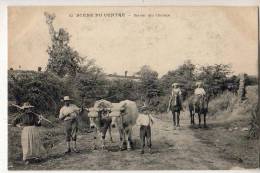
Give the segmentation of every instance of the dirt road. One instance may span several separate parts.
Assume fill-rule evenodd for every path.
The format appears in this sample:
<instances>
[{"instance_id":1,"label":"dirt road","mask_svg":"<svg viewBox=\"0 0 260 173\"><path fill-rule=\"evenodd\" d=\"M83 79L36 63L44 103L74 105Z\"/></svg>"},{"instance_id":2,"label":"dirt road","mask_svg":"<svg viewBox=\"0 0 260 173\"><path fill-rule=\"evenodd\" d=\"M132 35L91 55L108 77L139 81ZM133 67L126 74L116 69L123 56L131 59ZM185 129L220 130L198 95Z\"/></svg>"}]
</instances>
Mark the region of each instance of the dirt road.
<instances>
[{"instance_id":1,"label":"dirt road","mask_svg":"<svg viewBox=\"0 0 260 173\"><path fill-rule=\"evenodd\" d=\"M16 169L61 170L109 170L113 169L118 170L159 170L175 170L184 169L188 170L209 169L230 169L234 167L243 167L238 163L229 161L219 157L219 151L217 148L207 145L206 143L195 137L199 130L204 130L202 129L193 129L189 128L189 118L187 113L183 113L181 119L181 128L177 130L173 130L171 119L165 120L157 119L152 128L152 137L153 151L152 155L147 152L141 156L140 152L139 131L138 127L134 127L133 135L134 145L134 151L119 151L118 142L118 134L115 128L113 131L113 137L115 141L114 143L107 142L108 151L97 150L93 151L91 148L93 133L87 133L79 136L78 143L81 151L79 154L73 153L69 155L64 155L63 153L66 148L65 142L62 141L48 152L48 159L40 164L34 164L26 166L22 165L17 165L14 167L8 169Z\"/></svg>"}]
</instances>

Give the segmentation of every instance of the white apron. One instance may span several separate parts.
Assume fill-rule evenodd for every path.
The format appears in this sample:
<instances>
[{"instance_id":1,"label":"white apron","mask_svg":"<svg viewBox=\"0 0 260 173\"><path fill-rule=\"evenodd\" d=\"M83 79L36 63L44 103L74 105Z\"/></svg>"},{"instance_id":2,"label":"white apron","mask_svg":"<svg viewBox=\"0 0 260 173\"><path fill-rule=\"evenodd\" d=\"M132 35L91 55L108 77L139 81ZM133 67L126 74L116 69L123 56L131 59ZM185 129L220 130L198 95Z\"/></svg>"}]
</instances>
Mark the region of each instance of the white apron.
<instances>
[{"instance_id":1,"label":"white apron","mask_svg":"<svg viewBox=\"0 0 260 173\"><path fill-rule=\"evenodd\" d=\"M38 127L34 126L25 126L22 131L21 137L21 141L23 153L23 160L31 159L35 158L39 158L45 154L45 150L42 145L41 142L39 131Z\"/></svg>"}]
</instances>

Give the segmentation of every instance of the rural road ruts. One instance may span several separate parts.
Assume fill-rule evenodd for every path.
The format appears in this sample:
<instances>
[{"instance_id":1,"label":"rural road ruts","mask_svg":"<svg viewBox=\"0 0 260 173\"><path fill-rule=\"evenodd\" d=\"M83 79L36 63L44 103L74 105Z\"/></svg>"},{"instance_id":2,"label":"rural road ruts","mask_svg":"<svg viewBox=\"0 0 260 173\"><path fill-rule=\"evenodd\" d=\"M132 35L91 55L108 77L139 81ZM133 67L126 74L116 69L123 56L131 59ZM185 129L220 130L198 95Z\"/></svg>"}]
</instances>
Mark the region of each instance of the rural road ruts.
<instances>
[{"instance_id":1,"label":"rural road ruts","mask_svg":"<svg viewBox=\"0 0 260 173\"><path fill-rule=\"evenodd\" d=\"M39 164L25 165L27 166L21 165L16 168L19 169L61 170L113 170L111 169L120 170L178 170L182 169L189 170L222 169L230 169L234 167L238 167L240 166L223 159L218 156L218 150L195 137L194 133L198 131L189 128L189 116L186 112L181 114L181 125L180 129L174 130L171 121L156 119L156 121L152 128L152 135L153 153L149 154L146 149L146 154L140 155L139 129L136 125L133 130L134 150L130 151L119 151L118 142L119 142L117 129L112 130L112 135L114 139L114 143L107 142L107 151L102 151L99 149L94 151L91 149L93 134L91 133L87 133L79 136L78 144L81 151L79 154L74 153L67 155L62 154L66 148L65 141L62 141L49 151L49 158L45 161Z\"/></svg>"}]
</instances>

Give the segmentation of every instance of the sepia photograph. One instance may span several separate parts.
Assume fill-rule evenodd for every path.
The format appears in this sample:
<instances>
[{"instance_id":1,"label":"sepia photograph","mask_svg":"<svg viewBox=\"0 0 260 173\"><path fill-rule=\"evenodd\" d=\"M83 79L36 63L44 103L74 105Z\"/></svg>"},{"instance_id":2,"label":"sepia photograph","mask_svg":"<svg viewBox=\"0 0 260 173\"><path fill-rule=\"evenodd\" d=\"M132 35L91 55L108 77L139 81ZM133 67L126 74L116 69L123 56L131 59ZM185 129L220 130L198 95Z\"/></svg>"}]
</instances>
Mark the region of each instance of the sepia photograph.
<instances>
[{"instance_id":1,"label":"sepia photograph","mask_svg":"<svg viewBox=\"0 0 260 173\"><path fill-rule=\"evenodd\" d=\"M260 149L259 136L258 88L259 10L258 6L52 6L7 6L8 38L8 170L243 170L259 168Z\"/></svg>"}]
</instances>

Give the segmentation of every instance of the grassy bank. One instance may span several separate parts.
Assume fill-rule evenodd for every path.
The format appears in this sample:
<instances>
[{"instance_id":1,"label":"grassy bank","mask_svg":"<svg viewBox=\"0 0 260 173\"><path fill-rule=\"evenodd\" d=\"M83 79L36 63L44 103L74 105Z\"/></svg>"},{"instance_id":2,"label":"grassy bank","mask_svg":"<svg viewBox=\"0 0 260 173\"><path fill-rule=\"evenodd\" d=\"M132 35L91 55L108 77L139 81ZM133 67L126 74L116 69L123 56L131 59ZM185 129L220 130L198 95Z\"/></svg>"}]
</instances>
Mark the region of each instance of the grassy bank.
<instances>
[{"instance_id":1,"label":"grassy bank","mask_svg":"<svg viewBox=\"0 0 260 173\"><path fill-rule=\"evenodd\" d=\"M227 92L220 95L209 103L209 118L210 128L207 130L197 130L195 135L205 143L210 146L218 148L220 155L224 158L233 162L242 164L246 168L258 168L258 156L258 151L260 150L259 141L255 138L251 138L250 132L251 126L252 121L256 122L253 118L253 114L256 108L258 101L258 86L247 86L247 99L240 103L238 96L232 94ZM254 129L255 131L258 129Z\"/></svg>"}]
</instances>

